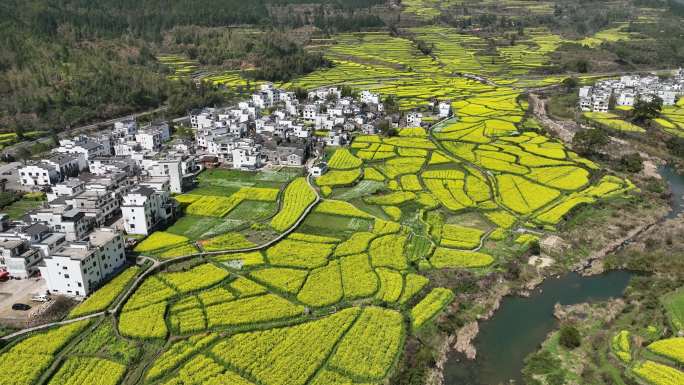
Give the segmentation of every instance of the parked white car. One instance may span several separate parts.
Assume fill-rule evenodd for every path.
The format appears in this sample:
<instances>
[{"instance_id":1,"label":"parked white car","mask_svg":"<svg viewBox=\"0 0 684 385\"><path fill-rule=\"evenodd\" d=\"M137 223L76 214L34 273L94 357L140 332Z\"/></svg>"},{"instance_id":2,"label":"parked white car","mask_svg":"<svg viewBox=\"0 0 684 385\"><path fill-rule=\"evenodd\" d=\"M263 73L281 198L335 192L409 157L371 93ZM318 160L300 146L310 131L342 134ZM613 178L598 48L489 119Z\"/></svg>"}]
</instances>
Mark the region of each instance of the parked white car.
<instances>
[{"instance_id":1,"label":"parked white car","mask_svg":"<svg viewBox=\"0 0 684 385\"><path fill-rule=\"evenodd\" d=\"M47 302L51 300L51 299L48 295L44 294L36 294L32 296L31 300L35 302Z\"/></svg>"}]
</instances>

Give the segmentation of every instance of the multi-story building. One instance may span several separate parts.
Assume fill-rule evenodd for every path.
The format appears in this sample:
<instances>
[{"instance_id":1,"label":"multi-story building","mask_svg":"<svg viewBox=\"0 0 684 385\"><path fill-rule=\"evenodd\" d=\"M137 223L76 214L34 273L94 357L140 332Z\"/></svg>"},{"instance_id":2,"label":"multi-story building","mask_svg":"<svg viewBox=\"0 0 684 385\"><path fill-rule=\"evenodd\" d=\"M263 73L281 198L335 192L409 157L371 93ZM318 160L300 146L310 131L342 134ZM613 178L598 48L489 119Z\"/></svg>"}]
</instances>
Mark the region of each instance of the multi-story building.
<instances>
[{"instance_id":1,"label":"multi-story building","mask_svg":"<svg viewBox=\"0 0 684 385\"><path fill-rule=\"evenodd\" d=\"M42 260L42 256L39 250L31 248L28 241L21 239L4 239L0 241L0 269L5 270L12 276L25 279L35 274L38 270L38 263Z\"/></svg>"},{"instance_id":2,"label":"multi-story building","mask_svg":"<svg viewBox=\"0 0 684 385\"><path fill-rule=\"evenodd\" d=\"M168 177L170 190L173 193L182 193L183 191L184 182L183 163L181 159L161 159L157 160L153 159L145 159L142 164L143 168L150 177Z\"/></svg>"},{"instance_id":3,"label":"multi-story building","mask_svg":"<svg viewBox=\"0 0 684 385\"><path fill-rule=\"evenodd\" d=\"M217 115L214 108L206 108L204 109L195 109L190 112L190 119L191 127L196 130L200 128L210 127L215 120Z\"/></svg>"},{"instance_id":4,"label":"multi-story building","mask_svg":"<svg viewBox=\"0 0 684 385\"><path fill-rule=\"evenodd\" d=\"M162 137L161 132L153 131L139 131L135 136L135 141L139 144L142 149L150 151L157 151L161 148L162 144Z\"/></svg>"},{"instance_id":5,"label":"multi-story building","mask_svg":"<svg viewBox=\"0 0 684 385\"><path fill-rule=\"evenodd\" d=\"M450 116L451 114L451 104L447 102L441 102L439 103L438 104L438 114L440 118L445 118Z\"/></svg>"},{"instance_id":6,"label":"multi-story building","mask_svg":"<svg viewBox=\"0 0 684 385\"><path fill-rule=\"evenodd\" d=\"M262 153L265 159L274 165L301 166L305 163L309 150L309 143L305 141L301 141L286 143L278 143L272 140L266 140L262 147Z\"/></svg>"},{"instance_id":7,"label":"multi-story building","mask_svg":"<svg viewBox=\"0 0 684 385\"><path fill-rule=\"evenodd\" d=\"M104 145L84 136L79 136L72 139L66 139L60 140L60 146L54 149L52 152L79 155L79 167L81 171L87 169L89 159L94 157L107 155L107 151L104 147Z\"/></svg>"},{"instance_id":8,"label":"multi-story building","mask_svg":"<svg viewBox=\"0 0 684 385\"><path fill-rule=\"evenodd\" d=\"M46 225L39 223L28 224L21 224L8 228L3 228L3 230L0 234L0 240L20 240L28 242L32 248L39 250L42 256L46 256L57 246L64 242L66 236L62 233L51 232L51 229Z\"/></svg>"},{"instance_id":9,"label":"multi-story building","mask_svg":"<svg viewBox=\"0 0 684 385\"><path fill-rule=\"evenodd\" d=\"M232 162L232 151L235 147L236 138L229 136L224 136L222 137L214 138L208 142L207 152L218 157L222 162L226 162L228 163Z\"/></svg>"},{"instance_id":10,"label":"multi-story building","mask_svg":"<svg viewBox=\"0 0 684 385\"><path fill-rule=\"evenodd\" d=\"M114 123L114 127L113 134L118 137L125 137L134 136L138 129L137 122L133 119L128 119Z\"/></svg>"},{"instance_id":11,"label":"multi-story building","mask_svg":"<svg viewBox=\"0 0 684 385\"><path fill-rule=\"evenodd\" d=\"M58 169L54 165L43 162L39 162L30 164L18 169L19 181L21 185L30 187L33 186L49 186L57 183L61 181L62 177Z\"/></svg>"},{"instance_id":12,"label":"multi-story building","mask_svg":"<svg viewBox=\"0 0 684 385\"><path fill-rule=\"evenodd\" d=\"M319 110L319 108L317 104L307 104L303 106L303 108L302 113L305 120L313 122L317 118Z\"/></svg>"},{"instance_id":13,"label":"multi-story building","mask_svg":"<svg viewBox=\"0 0 684 385\"><path fill-rule=\"evenodd\" d=\"M78 175L79 171L83 170L82 166L84 161L83 154L62 154L56 153L42 160L42 162L52 165L59 171L62 180L63 180L69 177L74 177Z\"/></svg>"},{"instance_id":14,"label":"multi-story building","mask_svg":"<svg viewBox=\"0 0 684 385\"><path fill-rule=\"evenodd\" d=\"M140 144L143 149L151 151L156 151L160 149L163 143L170 140L170 132L169 125L165 122L157 122L146 126L138 130L135 135L135 140Z\"/></svg>"},{"instance_id":15,"label":"multi-story building","mask_svg":"<svg viewBox=\"0 0 684 385\"><path fill-rule=\"evenodd\" d=\"M64 233L66 241L76 241L85 237L92 227L91 219L86 216L84 212L70 205L54 207L39 209L29 214L30 219L32 223L42 223L49 227L51 231L59 233Z\"/></svg>"},{"instance_id":16,"label":"multi-story building","mask_svg":"<svg viewBox=\"0 0 684 385\"><path fill-rule=\"evenodd\" d=\"M122 140L114 144L114 153L116 156L123 157L130 156L139 152L143 149L140 143L133 140Z\"/></svg>"},{"instance_id":17,"label":"multi-story building","mask_svg":"<svg viewBox=\"0 0 684 385\"><path fill-rule=\"evenodd\" d=\"M38 162L31 163L23 167L18 170L20 184L24 186L50 186L63 181L69 177L78 175L80 168L80 156L74 156L62 154L55 154Z\"/></svg>"},{"instance_id":18,"label":"multi-story building","mask_svg":"<svg viewBox=\"0 0 684 385\"><path fill-rule=\"evenodd\" d=\"M670 106L675 104L678 97L684 96L684 80L678 77L679 72L674 70L674 77L665 80L653 75L648 76L630 75L621 76L619 80L612 79L599 81L593 86L581 87L579 91L579 108L583 111L607 112L612 97L615 101L615 105L629 107L634 105L639 100L648 102L657 97L661 99L664 106Z\"/></svg>"},{"instance_id":19,"label":"multi-story building","mask_svg":"<svg viewBox=\"0 0 684 385\"><path fill-rule=\"evenodd\" d=\"M235 147L232 151L232 156L233 168L240 169L256 169L262 167L262 160L261 145L254 143L254 140L245 138L235 142Z\"/></svg>"},{"instance_id":20,"label":"multi-story building","mask_svg":"<svg viewBox=\"0 0 684 385\"><path fill-rule=\"evenodd\" d=\"M406 122L407 126L412 127L417 127L421 125L422 119L422 113L416 112L411 112L406 115Z\"/></svg>"},{"instance_id":21,"label":"multi-story building","mask_svg":"<svg viewBox=\"0 0 684 385\"><path fill-rule=\"evenodd\" d=\"M370 92L371 91L365 90L360 93L360 99L362 103L369 104L379 104L381 103L380 96L379 94Z\"/></svg>"},{"instance_id":22,"label":"multi-story building","mask_svg":"<svg viewBox=\"0 0 684 385\"><path fill-rule=\"evenodd\" d=\"M635 96L636 96L634 92L629 90L625 90L620 93L616 100L616 105L621 106L633 106L635 102Z\"/></svg>"},{"instance_id":23,"label":"multi-story building","mask_svg":"<svg viewBox=\"0 0 684 385\"><path fill-rule=\"evenodd\" d=\"M336 87L323 87L318 89L308 92L308 99L313 100L326 100L330 98L335 99L341 99L341 91Z\"/></svg>"},{"instance_id":24,"label":"multi-story building","mask_svg":"<svg viewBox=\"0 0 684 385\"><path fill-rule=\"evenodd\" d=\"M70 197L78 194L85 191L85 182L77 178L71 178L56 184L52 186L50 191L47 194L47 198L48 202L52 202L60 197Z\"/></svg>"},{"instance_id":25,"label":"multi-story building","mask_svg":"<svg viewBox=\"0 0 684 385\"><path fill-rule=\"evenodd\" d=\"M161 222L166 220L174 215L174 206L169 200L169 196L167 192L153 189L149 187L142 186L134 189L124 196L121 208L125 231L129 234L137 234L146 235Z\"/></svg>"},{"instance_id":26,"label":"multi-story building","mask_svg":"<svg viewBox=\"0 0 684 385\"><path fill-rule=\"evenodd\" d=\"M95 226L100 227L104 226L107 222L113 219L119 211L119 201L114 193L107 191L102 191L88 190L77 194L70 198L66 199L66 203L71 205L76 208L85 213L86 216L92 219Z\"/></svg>"},{"instance_id":27,"label":"multi-story building","mask_svg":"<svg viewBox=\"0 0 684 385\"><path fill-rule=\"evenodd\" d=\"M105 176L122 172L130 176L135 176L140 172L138 164L132 159L128 157L119 156L115 157L100 157L89 160L89 172L94 175L99 176Z\"/></svg>"},{"instance_id":28,"label":"multi-story building","mask_svg":"<svg viewBox=\"0 0 684 385\"><path fill-rule=\"evenodd\" d=\"M49 292L72 296L87 296L123 266L125 262L125 255L123 237L115 230L103 228L92 232L86 242L71 242L59 247L44 259L44 263L40 267L41 275L45 277Z\"/></svg>"}]
</instances>

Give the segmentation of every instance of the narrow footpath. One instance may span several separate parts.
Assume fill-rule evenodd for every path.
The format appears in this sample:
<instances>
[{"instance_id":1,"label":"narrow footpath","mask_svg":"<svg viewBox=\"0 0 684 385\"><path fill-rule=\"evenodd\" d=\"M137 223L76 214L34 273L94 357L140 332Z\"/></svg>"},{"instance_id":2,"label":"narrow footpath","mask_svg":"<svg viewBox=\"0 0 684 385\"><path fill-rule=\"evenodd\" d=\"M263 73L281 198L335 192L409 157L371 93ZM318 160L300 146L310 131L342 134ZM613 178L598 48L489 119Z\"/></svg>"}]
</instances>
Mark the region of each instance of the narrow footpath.
<instances>
[{"instance_id":1,"label":"narrow footpath","mask_svg":"<svg viewBox=\"0 0 684 385\"><path fill-rule=\"evenodd\" d=\"M148 256L144 256L141 258L154 261L152 265L136 278L136 279L128 288L124 294L119 297L114 306L107 310L72 319L49 323L21 330L7 335L0 338L3 341L8 341L14 338L33 332L49 328L55 326L60 326L106 315L113 314L116 318L126 301L149 276L157 272L165 266L193 258L213 255L243 253L261 250L267 248L283 239L293 232L305 219L308 215L321 200L319 193L314 187L311 180L311 176L307 175L306 179L309 186L315 194L316 198L304 211L293 225L285 231L269 241L260 245L248 248L198 253L181 256L166 260L160 261Z\"/></svg>"}]
</instances>

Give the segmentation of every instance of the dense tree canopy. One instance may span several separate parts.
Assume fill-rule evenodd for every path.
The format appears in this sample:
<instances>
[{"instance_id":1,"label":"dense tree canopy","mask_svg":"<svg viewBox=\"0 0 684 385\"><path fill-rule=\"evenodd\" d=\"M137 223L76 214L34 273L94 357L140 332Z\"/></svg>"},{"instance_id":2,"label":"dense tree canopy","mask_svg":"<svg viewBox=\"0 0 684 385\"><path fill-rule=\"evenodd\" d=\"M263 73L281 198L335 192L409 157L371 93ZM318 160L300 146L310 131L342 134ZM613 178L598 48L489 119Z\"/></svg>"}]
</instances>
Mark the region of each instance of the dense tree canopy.
<instances>
[{"instance_id":1,"label":"dense tree canopy","mask_svg":"<svg viewBox=\"0 0 684 385\"><path fill-rule=\"evenodd\" d=\"M640 99L635 102L634 107L632 111L632 119L636 122L643 122L647 120L652 119L658 116L662 109L662 101L659 97L655 97L649 101Z\"/></svg>"},{"instance_id":2,"label":"dense tree canopy","mask_svg":"<svg viewBox=\"0 0 684 385\"><path fill-rule=\"evenodd\" d=\"M204 87L197 89L190 83L170 81L165 67L156 62L155 53L172 52L187 56L206 66L215 66L219 69L240 69L246 64L255 68L248 76L268 80L285 80L331 64L319 54L311 54L304 51L302 45L277 28L313 24L326 31L332 32L384 25L378 17L355 9L366 9L384 2L379 0L338 1L334 0L256 0L247 2L235 0L153 0L145 1L123 0L7 0L0 4L0 68L0 129L21 131L58 129L156 107L170 102L172 112L181 112L184 108L221 102L227 97ZM302 3L313 4L317 9L303 18L298 12L278 11L283 7L297 6ZM228 26L264 27L265 33L234 33Z\"/></svg>"}]
</instances>

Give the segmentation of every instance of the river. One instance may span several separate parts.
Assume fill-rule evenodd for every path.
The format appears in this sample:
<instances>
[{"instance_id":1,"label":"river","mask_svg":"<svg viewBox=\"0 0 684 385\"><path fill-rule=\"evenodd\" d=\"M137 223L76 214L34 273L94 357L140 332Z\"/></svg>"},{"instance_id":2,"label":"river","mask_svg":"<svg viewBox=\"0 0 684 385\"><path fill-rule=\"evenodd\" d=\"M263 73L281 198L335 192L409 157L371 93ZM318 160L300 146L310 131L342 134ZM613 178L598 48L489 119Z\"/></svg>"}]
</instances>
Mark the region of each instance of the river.
<instances>
[{"instance_id":1,"label":"river","mask_svg":"<svg viewBox=\"0 0 684 385\"><path fill-rule=\"evenodd\" d=\"M585 302L606 300L610 298L620 297L627 285L632 273L625 271L613 271L602 275L583 277L576 273L569 273L557 279L548 279L527 298L514 296L505 298L500 308L491 319L481 323L479 333L475 341L477 352L477 360L467 360L461 354L453 353L445 367L445 385L490 385L505 384L512 380L522 385L521 371L525 357L536 350L549 332L556 328L557 322L553 315L553 308L556 303L567 305Z\"/></svg>"},{"instance_id":2,"label":"river","mask_svg":"<svg viewBox=\"0 0 684 385\"><path fill-rule=\"evenodd\" d=\"M675 217L684 210L684 176L677 173L675 168L669 165L659 167L658 173L667 181L672 193L671 200L671 210L666 219L671 219Z\"/></svg>"},{"instance_id":3,"label":"river","mask_svg":"<svg viewBox=\"0 0 684 385\"><path fill-rule=\"evenodd\" d=\"M445 385L491 385L506 384L513 380L516 384L522 384L522 370L526 356L537 350L548 334L558 326L557 321L553 316L553 308L556 303L567 305L585 302L600 301L621 296L633 273L625 271L612 271L601 275L585 277L575 273L569 273L557 279L548 279L527 298L521 297L506 297L492 318L480 324L480 331L474 342L477 349L477 360L468 360L461 354L452 352L444 370ZM672 219L684 211L684 176L678 174L672 166L659 167L659 174L667 181L672 192L671 210L667 217Z\"/></svg>"}]
</instances>

